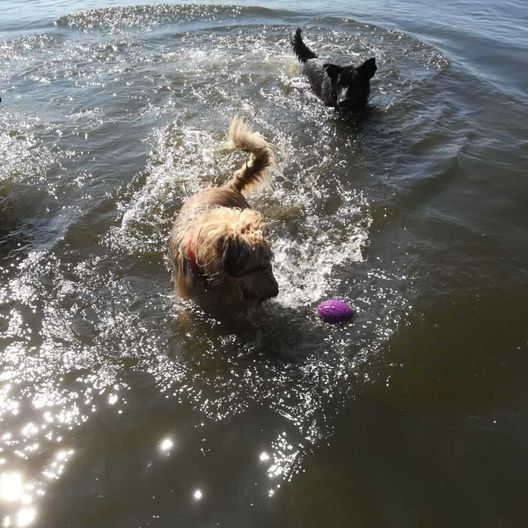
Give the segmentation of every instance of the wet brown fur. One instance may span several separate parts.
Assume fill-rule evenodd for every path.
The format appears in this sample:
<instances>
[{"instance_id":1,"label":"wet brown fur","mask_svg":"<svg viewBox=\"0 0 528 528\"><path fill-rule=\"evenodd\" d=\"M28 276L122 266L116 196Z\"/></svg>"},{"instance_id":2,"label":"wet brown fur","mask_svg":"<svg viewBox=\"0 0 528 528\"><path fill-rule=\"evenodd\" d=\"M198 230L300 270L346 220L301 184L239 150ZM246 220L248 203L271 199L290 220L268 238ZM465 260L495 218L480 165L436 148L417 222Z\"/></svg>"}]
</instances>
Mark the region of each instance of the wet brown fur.
<instances>
[{"instance_id":1,"label":"wet brown fur","mask_svg":"<svg viewBox=\"0 0 528 528\"><path fill-rule=\"evenodd\" d=\"M169 243L176 294L185 299L191 299L206 309L217 312L237 312L251 307L278 294L278 288L271 266L272 252L266 237L267 229L261 213L250 208L244 195L266 181L275 162L271 147L262 136L254 132L240 118L234 118L230 125L226 147L230 150L244 150L250 154L248 159L223 186L202 190L186 201L174 220ZM194 254L196 265L191 262L191 254Z\"/></svg>"}]
</instances>

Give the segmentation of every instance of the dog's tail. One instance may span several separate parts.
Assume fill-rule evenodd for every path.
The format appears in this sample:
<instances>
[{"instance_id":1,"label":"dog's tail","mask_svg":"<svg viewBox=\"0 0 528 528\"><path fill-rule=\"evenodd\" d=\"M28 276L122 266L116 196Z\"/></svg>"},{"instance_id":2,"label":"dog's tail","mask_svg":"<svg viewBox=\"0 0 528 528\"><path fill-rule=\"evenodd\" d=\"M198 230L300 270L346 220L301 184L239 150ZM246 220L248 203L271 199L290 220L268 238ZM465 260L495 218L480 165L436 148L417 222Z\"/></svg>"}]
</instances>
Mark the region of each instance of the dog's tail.
<instances>
[{"instance_id":1,"label":"dog's tail","mask_svg":"<svg viewBox=\"0 0 528 528\"><path fill-rule=\"evenodd\" d=\"M260 185L267 183L269 179L269 174L275 163L275 158L272 148L264 138L258 132L253 132L249 126L239 117L234 117L230 124L228 134L228 140L224 146L227 150L242 150L250 153L249 158L240 169L236 171L229 183L241 192L246 194Z\"/></svg>"},{"instance_id":2,"label":"dog's tail","mask_svg":"<svg viewBox=\"0 0 528 528\"><path fill-rule=\"evenodd\" d=\"M291 41L292 48L298 59L301 63L305 63L309 59L317 58L317 55L307 47L304 43L302 39L302 31L299 27L296 31L294 36Z\"/></svg>"}]
</instances>

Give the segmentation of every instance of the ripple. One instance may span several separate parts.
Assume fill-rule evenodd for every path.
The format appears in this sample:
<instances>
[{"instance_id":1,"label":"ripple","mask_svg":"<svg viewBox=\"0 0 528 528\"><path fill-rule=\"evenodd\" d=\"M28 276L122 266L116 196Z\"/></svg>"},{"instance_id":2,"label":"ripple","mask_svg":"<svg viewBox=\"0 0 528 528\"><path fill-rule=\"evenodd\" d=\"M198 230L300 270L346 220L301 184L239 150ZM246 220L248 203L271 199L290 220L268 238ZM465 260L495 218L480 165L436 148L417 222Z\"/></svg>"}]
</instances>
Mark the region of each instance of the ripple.
<instances>
[{"instance_id":1,"label":"ripple","mask_svg":"<svg viewBox=\"0 0 528 528\"><path fill-rule=\"evenodd\" d=\"M206 426L263 408L277 419L261 460L272 492L291 475L306 448L331 433L333 421L341 406L375 375L377 356L408 315L411 280L403 265L368 256L381 193L387 192L375 153L379 144L386 148L395 140L390 120L408 111L412 101L449 65L438 51L403 34L343 19L316 20L305 33L315 49L343 60L350 56L356 62L375 53L381 65L373 91L371 113L362 121L345 122L316 100L302 76L288 44L292 26L281 21L288 14L255 8L188 6L161 6L102 9L78 13L57 19L61 36L34 35L1 43L10 58L7 68L9 105L19 89L22 108L31 108L32 99L46 102L39 117L28 117L28 112L8 111L2 116L0 181L21 186L16 198L26 204L21 219L36 218L54 235L27 247L3 273L0 288L0 335L5 349L0 361L1 470L27 500L13 502L8 514L13 520L23 508L37 508L41 497L79 455L76 431L92 427L96 417L134 411L129 401L140 385L173 402L189 405ZM166 244L173 214L188 197L203 187L221 184L244 157L221 152L229 118L237 113L244 116L276 146L279 165L272 188L252 196L250 202L264 214L269 224L281 295L265 307L259 317L234 327L217 322L193 307L172 299ZM315 305L328 296L349 299L355 310L355 318L344 326L328 327L315 317ZM172 437L163 436L158 448L168 456L174 445ZM403 134L418 124L410 117ZM38 198L29 190L38 186Z\"/></svg>"},{"instance_id":2,"label":"ripple","mask_svg":"<svg viewBox=\"0 0 528 528\"><path fill-rule=\"evenodd\" d=\"M208 6L191 4L187 5L178 5L162 4L154 5L116 7L88 10L61 17L56 21L56 25L87 31L98 29L116 31L128 28L135 28L143 30L150 30L164 24L207 22L216 22L251 17L277 16L274 11L263 8L255 7L248 8L240 6Z\"/></svg>"}]
</instances>

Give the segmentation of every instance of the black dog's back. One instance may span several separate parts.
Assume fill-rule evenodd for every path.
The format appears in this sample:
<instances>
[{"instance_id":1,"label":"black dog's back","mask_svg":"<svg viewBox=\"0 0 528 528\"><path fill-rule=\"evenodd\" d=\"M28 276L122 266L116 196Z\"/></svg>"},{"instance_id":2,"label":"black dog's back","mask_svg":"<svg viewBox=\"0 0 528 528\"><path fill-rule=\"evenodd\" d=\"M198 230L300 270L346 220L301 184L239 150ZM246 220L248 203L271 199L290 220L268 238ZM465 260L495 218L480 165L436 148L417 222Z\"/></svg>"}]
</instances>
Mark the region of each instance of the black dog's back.
<instances>
[{"instance_id":1,"label":"black dog's back","mask_svg":"<svg viewBox=\"0 0 528 528\"><path fill-rule=\"evenodd\" d=\"M310 49L306 45L302 39L302 31L298 27L291 41L292 48L298 59L303 64L302 72L307 77L314 92L327 106L334 107L345 111L357 108L366 104L370 90L370 80L377 69L374 58L369 59L357 68L351 65L341 66L323 61Z\"/></svg>"}]
</instances>

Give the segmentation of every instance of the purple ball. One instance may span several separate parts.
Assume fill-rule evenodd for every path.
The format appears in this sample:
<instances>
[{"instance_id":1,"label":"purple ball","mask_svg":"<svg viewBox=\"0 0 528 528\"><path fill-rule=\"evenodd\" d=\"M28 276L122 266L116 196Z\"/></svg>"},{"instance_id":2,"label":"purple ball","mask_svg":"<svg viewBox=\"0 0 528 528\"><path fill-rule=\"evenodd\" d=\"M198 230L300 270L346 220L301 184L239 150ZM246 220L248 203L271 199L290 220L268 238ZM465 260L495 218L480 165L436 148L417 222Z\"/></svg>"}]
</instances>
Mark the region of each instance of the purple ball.
<instances>
[{"instance_id":1,"label":"purple ball","mask_svg":"<svg viewBox=\"0 0 528 528\"><path fill-rule=\"evenodd\" d=\"M334 299L330 299L320 303L317 309L317 314L323 321L334 324L348 320L353 316L353 309L346 303L342 301Z\"/></svg>"}]
</instances>

